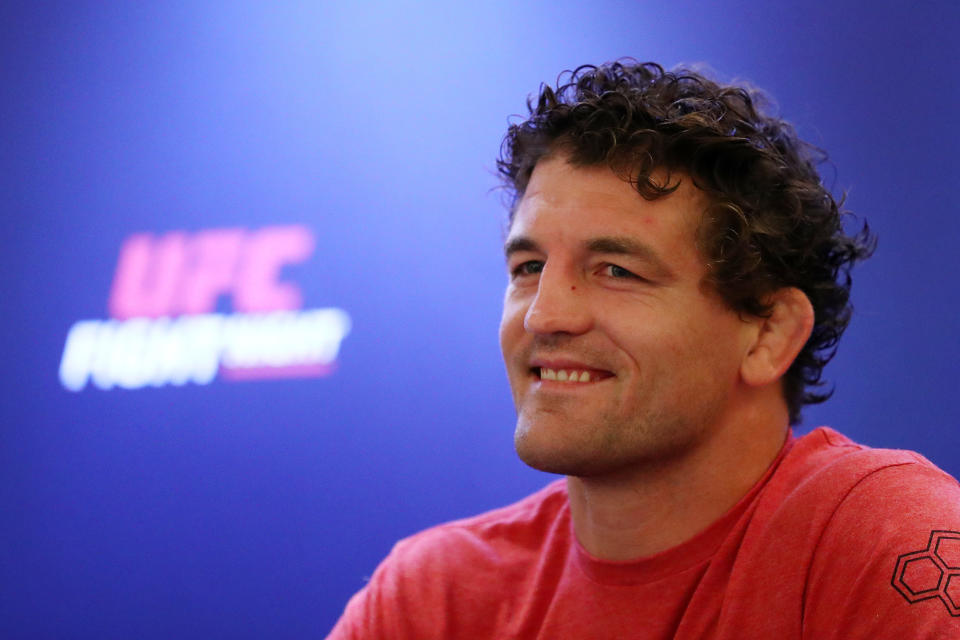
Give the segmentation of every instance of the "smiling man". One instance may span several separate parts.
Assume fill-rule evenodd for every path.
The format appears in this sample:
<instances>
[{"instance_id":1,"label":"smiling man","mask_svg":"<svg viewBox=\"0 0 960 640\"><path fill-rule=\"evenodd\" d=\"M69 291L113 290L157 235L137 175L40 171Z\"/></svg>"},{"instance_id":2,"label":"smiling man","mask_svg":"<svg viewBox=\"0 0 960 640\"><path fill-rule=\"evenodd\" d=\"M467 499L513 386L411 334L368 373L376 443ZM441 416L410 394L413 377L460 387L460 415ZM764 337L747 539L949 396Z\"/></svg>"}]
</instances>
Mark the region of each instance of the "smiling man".
<instances>
[{"instance_id":1,"label":"smiling man","mask_svg":"<svg viewBox=\"0 0 960 640\"><path fill-rule=\"evenodd\" d=\"M519 456L531 467L567 476L577 538L591 554L610 559L626 559L658 552L706 527L745 494L774 459L785 441L789 413L777 383L810 334L814 315L809 301L797 289L778 290L771 317L742 317L707 283L707 268L695 241L706 200L687 178L672 194L649 202L638 196L635 187L606 167L575 167L561 147L537 163L514 217L506 247L510 276L501 328L501 343L518 412L516 446Z\"/></svg>"},{"instance_id":2,"label":"smiling man","mask_svg":"<svg viewBox=\"0 0 960 640\"><path fill-rule=\"evenodd\" d=\"M502 350L518 415L514 444L521 459L534 468L567 476L515 505L431 529L400 542L349 604L331 638L720 638L960 638L960 486L917 453L866 448L825 427L798 438L792 431L804 405L827 399L818 389L822 370L849 320L849 268L871 252L869 232L846 235L838 206L815 172L816 150L799 140L788 124L763 112L755 91L719 84L687 69L666 72L656 64L617 63L577 69L558 88L543 87L526 121L510 127L498 166L514 196L505 250L509 277L500 332Z\"/></svg>"}]
</instances>

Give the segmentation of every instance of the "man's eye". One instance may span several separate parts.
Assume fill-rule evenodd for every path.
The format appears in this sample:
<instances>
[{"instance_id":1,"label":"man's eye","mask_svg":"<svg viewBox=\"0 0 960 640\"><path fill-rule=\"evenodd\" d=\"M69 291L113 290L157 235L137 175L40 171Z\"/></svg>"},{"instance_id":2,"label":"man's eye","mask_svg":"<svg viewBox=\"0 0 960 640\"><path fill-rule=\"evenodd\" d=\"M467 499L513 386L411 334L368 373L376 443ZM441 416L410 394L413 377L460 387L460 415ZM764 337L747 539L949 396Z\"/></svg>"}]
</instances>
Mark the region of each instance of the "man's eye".
<instances>
[{"instance_id":1,"label":"man's eye","mask_svg":"<svg viewBox=\"0 0 960 640\"><path fill-rule=\"evenodd\" d=\"M616 278L626 278L639 279L640 277L633 273L617 265L610 264L605 267L609 276Z\"/></svg>"},{"instance_id":2,"label":"man's eye","mask_svg":"<svg viewBox=\"0 0 960 640\"><path fill-rule=\"evenodd\" d=\"M511 273L514 277L518 277L539 274L543 269L543 261L526 261L514 267Z\"/></svg>"}]
</instances>

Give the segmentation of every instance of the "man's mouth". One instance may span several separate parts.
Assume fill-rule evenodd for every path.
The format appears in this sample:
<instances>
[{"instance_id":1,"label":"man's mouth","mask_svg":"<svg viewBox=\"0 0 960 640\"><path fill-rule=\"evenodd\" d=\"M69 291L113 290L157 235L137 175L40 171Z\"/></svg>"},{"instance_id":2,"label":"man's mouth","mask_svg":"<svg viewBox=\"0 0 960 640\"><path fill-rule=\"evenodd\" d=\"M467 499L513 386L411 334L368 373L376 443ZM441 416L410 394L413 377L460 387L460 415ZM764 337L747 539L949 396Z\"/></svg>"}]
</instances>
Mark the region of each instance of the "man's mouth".
<instances>
[{"instance_id":1,"label":"man's mouth","mask_svg":"<svg viewBox=\"0 0 960 640\"><path fill-rule=\"evenodd\" d=\"M594 382L612 376L610 372L594 370L564 368L533 367L530 372L542 381L553 381L571 383L581 383Z\"/></svg>"},{"instance_id":2,"label":"man's mouth","mask_svg":"<svg viewBox=\"0 0 960 640\"><path fill-rule=\"evenodd\" d=\"M589 371L568 370L562 369L557 370L548 368L539 368L539 373L541 380L554 380L562 382L589 382L591 378Z\"/></svg>"}]
</instances>

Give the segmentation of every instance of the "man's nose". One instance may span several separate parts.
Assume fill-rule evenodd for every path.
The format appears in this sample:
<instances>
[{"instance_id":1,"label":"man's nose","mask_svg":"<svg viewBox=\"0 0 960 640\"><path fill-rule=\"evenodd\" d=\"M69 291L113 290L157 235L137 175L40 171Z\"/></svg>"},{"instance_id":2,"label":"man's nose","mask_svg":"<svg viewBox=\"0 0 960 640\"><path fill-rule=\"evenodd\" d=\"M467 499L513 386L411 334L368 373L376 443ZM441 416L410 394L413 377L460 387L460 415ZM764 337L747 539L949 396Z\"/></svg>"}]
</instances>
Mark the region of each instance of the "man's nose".
<instances>
[{"instance_id":1,"label":"man's nose","mask_svg":"<svg viewBox=\"0 0 960 640\"><path fill-rule=\"evenodd\" d=\"M586 294L584 283L572 273L546 265L540 275L536 294L527 310L524 320L524 326L527 331L534 334L553 334L564 333L574 335L584 333L592 327L592 317Z\"/></svg>"}]
</instances>

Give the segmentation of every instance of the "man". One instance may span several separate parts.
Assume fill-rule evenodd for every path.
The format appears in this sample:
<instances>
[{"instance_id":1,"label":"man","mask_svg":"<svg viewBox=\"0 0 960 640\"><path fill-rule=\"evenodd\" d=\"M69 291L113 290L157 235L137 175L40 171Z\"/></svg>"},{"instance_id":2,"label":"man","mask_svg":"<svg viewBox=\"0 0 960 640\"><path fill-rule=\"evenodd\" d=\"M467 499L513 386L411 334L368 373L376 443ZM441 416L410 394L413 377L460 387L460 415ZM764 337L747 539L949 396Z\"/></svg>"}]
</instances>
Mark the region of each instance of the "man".
<instances>
[{"instance_id":1,"label":"man","mask_svg":"<svg viewBox=\"0 0 960 640\"><path fill-rule=\"evenodd\" d=\"M525 122L510 127L498 166L514 196L505 248L509 277L500 332L502 349L518 415L514 444L527 465L567 477L512 506L434 528L400 542L349 604L331 638L778 638L960 638L960 486L917 453L867 449L824 427L798 439L790 432L805 404L822 401L820 375L849 319L849 268L872 250L869 231L846 235L837 204L819 182L815 150L799 140L788 124L761 111L755 91L718 84L690 70L665 71L656 64L617 63L579 68L558 88L543 87Z\"/></svg>"}]
</instances>

